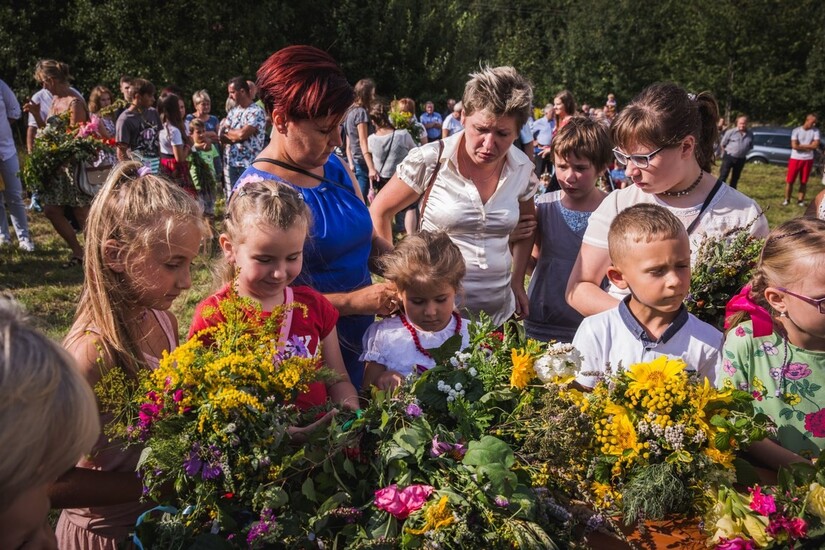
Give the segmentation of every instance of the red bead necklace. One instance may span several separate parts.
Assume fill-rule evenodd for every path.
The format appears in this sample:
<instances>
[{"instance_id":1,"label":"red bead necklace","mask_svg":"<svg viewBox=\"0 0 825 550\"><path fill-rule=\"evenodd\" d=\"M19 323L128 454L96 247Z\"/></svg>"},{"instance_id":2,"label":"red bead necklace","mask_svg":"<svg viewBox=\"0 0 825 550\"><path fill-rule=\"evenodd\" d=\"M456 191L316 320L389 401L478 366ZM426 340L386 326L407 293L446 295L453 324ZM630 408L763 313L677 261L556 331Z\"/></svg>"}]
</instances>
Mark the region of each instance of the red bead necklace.
<instances>
[{"instance_id":1,"label":"red bead necklace","mask_svg":"<svg viewBox=\"0 0 825 550\"><path fill-rule=\"evenodd\" d=\"M427 350L422 347L416 328L409 322L404 313L400 313L400 319L404 327L408 330L412 337L416 348L421 354L430 359L432 359L431 355ZM462 320L458 312L453 312L452 315L455 318L456 322L455 334L459 334L462 326Z\"/></svg>"}]
</instances>

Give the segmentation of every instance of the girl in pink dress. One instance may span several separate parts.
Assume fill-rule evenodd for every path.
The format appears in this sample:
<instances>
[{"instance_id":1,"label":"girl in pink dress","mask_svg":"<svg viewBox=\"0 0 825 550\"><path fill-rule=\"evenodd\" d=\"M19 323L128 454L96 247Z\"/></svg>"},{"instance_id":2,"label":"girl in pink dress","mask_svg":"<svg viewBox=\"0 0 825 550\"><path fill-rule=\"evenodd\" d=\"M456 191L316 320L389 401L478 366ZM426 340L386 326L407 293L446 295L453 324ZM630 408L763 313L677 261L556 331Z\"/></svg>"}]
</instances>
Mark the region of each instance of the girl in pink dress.
<instances>
[{"instance_id":1,"label":"girl in pink dress","mask_svg":"<svg viewBox=\"0 0 825 550\"><path fill-rule=\"evenodd\" d=\"M176 318L167 310L180 293L191 286L190 266L208 232L198 203L181 189L162 178L152 175L137 162L124 162L116 167L95 200L89 215L86 233L85 282L74 323L64 343L88 382L93 388L108 370L119 368L133 378L141 369L155 369L163 352L176 348L178 330ZM101 433L92 452L56 482L50 492L53 507L63 509L56 532L60 550L115 550L129 534L137 518L152 503L141 503L142 485L135 471L141 449L137 447L125 448L123 441L112 441ZM112 420L107 411L101 410L101 426Z\"/></svg>"}]
</instances>

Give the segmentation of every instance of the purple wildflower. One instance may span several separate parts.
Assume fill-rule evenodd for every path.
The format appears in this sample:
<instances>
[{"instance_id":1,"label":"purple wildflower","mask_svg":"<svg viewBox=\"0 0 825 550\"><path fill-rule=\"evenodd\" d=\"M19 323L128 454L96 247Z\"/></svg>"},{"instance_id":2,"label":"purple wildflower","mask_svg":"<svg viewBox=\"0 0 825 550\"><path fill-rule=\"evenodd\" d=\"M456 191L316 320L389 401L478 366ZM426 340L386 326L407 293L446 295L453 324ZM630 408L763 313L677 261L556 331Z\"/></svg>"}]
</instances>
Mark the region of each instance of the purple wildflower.
<instances>
[{"instance_id":1,"label":"purple wildflower","mask_svg":"<svg viewBox=\"0 0 825 550\"><path fill-rule=\"evenodd\" d=\"M420 416L422 412L421 408L415 403L411 403L406 407L405 412L408 416L412 418L416 418Z\"/></svg>"},{"instance_id":2,"label":"purple wildflower","mask_svg":"<svg viewBox=\"0 0 825 550\"><path fill-rule=\"evenodd\" d=\"M509 507L509 500L502 496L497 496L494 501L495 505L502 508L506 508Z\"/></svg>"}]
</instances>

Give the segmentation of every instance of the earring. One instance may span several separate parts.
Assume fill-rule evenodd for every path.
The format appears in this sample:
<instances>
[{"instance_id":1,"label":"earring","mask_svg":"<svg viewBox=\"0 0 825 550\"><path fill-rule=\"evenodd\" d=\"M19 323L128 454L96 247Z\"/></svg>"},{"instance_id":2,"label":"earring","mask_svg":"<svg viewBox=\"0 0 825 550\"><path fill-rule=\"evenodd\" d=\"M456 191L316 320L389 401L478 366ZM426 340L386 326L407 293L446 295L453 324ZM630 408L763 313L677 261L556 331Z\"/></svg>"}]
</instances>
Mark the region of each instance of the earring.
<instances>
[{"instance_id":1,"label":"earring","mask_svg":"<svg viewBox=\"0 0 825 550\"><path fill-rule=\"evenodd\" d=\"M787 315L785 311L781 311L783 312L780 312L779 316L781 317L785 317L786 319Z\"/></svg>"}]
</instances>

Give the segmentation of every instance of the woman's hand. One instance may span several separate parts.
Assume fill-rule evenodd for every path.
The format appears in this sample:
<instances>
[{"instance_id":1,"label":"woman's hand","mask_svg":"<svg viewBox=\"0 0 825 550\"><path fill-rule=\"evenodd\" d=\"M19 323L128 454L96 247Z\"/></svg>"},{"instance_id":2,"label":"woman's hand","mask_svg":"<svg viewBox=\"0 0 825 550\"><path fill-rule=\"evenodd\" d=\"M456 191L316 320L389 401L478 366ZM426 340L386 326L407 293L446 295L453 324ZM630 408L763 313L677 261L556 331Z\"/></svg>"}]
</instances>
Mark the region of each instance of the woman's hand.
<instances>
[{"instance_id":1,"label":"woman's hand","mask_svg":"<svg viewBox=\"0 0 825 550\"><path fill-rule=\"evenodd\" d=\"M292 426L287 428L287 432L293 442L300 444L305 443L308 439L310 434L321 427L329 425L332 420L339 410L333 409L314 422L306 426L300 427Z\"/></svg>"},{"instance_id":2,"label":"woman's hand","mask_svg":"<svg viewBox=\"0 0 825 550\"><path fill-rule=\"evenodd\" d=\"M399 303L396 286L390 282L374 284L348 293L333 293L325 295L336 308L341 316L352 315L377 315L386 316L398 311Z\"/></svg>"},{"instance_id":3,"label":"woman's hand","mask_svg":"<svg viewBox=\"0 0 825 550\"><path fill-rule=\"evenodd\" d=\"M519 220L515 228L511 233L508 241L511 243L517 242L532 237L537 227L537 222L535 214L520 214Z\"/></svg>"},{"instance_id":4,"label":"woman's hand","mask_svg":"<svg viewBox=\"0 0 825 550\"><path fill-rule=\"evenodd\" d=\"M514 279L511 284L511 286L515 299L515 316L517 320L525 319L529 314L529 299L523 285L523 281L517 281Z\"/></svg>"}]
</instances>

